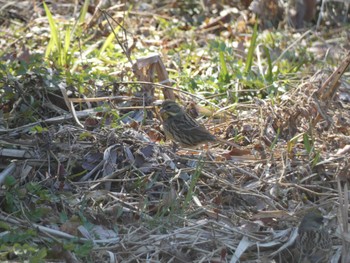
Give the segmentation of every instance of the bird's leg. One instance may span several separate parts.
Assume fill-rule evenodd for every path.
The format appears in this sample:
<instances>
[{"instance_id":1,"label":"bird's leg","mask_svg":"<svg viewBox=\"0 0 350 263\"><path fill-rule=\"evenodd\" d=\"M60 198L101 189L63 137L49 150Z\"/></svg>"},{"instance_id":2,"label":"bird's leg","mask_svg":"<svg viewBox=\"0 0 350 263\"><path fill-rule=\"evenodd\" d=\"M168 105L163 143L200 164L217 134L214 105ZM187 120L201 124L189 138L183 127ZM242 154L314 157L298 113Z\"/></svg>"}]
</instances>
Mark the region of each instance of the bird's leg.
<instances>
[{"instance_id":1,"label":"bird's leg","mask_svg":"<svg viewBox=\"0 0 350 263\"><path fill-rule=\"evenodd\" d=\"M203 150L206 150L205 151L207 158L208 156L208 159L213 161L215 159L211 152L210 151L209 143L208 145L207 143L205 148L207 148L205 149L204 148L203 146Z\"/></svg>"},{"instance_id":2,"label":"bird's leg","mask_svg":"<svg viewBox=\"0 0 350 263\"><path fill-rule=\"evenodd\" d=\"M213 160L214 158L212 154L211 155L210 150L209 143L204 143L206 144L202 144L199 149L200 151L200 155L201 157L204 152L206 154L204 155L210 159L208 160Z\"/></svg>"}]
</instances>

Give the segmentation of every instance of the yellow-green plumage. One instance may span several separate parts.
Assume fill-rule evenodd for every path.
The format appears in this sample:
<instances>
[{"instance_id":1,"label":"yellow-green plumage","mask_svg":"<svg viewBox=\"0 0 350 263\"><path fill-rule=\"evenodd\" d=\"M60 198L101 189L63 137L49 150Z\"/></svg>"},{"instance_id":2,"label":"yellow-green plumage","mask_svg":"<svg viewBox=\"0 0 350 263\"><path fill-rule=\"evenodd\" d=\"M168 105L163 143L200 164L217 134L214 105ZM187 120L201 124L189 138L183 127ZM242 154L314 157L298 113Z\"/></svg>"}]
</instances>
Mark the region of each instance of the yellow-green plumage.
<instances>
[{"instance_id":1,"label":"yellow-green plumage","mask_svg":"<svg viewBox=\"0 0 350 263\"><path fill-rule=\"evenodd\" d=\"M201 125L194 119L186 113L182 107L175 102L169 100L165 100L162 104L160 112L163 120L163 127L166 137L178 143L182 146L187 147L192 147L212 141L216 141L216 137L209 132L206 128Z\"/></svg>"}]
</instances>

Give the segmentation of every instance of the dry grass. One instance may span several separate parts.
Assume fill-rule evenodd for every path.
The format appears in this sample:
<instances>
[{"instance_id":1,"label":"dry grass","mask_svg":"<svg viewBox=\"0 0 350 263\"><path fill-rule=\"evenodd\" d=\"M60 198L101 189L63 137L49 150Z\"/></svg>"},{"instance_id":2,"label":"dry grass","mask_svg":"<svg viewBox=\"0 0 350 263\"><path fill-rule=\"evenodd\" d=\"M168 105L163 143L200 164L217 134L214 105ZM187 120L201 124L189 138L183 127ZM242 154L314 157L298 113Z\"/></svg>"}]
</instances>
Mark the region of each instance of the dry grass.
<instances>
[{"instance_id":1,"label":"dry grass","mask_svg":"<svg viewBox=\"0 0 350 263\"><path fill-rule=\"evenodd\" d=\"M350 113L348 104L339 102L339 81L350 62L349 53L333 75L323 69L274 100L270 99L255 99L249 104L235 104L235 114L227 110L218 110L216 119L210 119L205 124L218 137L228 140L238 134L239 149L221 145L211 145L208 150L173 149L171 145L162 142L164 138L156 104L145 106L145 100L135 93L101 97L108 99L109 109L96 106L102 98L69 98L68 89L60 87L61 96L58 101L64 105L58 110L44 89L29 88L24 91L31 94L39 94L42 119L24 124L18 120L15 128L0 127L1 152L4 169L0 175L1 188L0 219L3 237L14 229L35 230L35 235L27 241L33 246L46 248L51 254L46 258L69 262L80 262L74 249L63 244L91 244L83 259L92 262L272 262L293 262L293 243L297 235L296 228L305 212L317 206L328 220L328 228L334 241L332 262L338 262L341 252L346 263L349 238L348 230L349 136ZM167 93L186 100L198 101L199 95L193 97L179 88L169 88ZM145 72L137 80L152 81L154 68L162 75L165 68L162 63ZM162 96L157 90L161 85L148 84L150 94L158 98ZM115 87L128 89L133 82L114 82ZM38 85L42 80L32 75L32 81ZM13 183L4 180L10 174L14 179ZM166 73L160 78L170 84ZM45 128L35 132L31 129L38 126ZM132 68L124 68L126 72L132 72ZM123 114L132 114L132 120ZM341 82L341 88L347 85Z\"/></svg>"}]
</instances>

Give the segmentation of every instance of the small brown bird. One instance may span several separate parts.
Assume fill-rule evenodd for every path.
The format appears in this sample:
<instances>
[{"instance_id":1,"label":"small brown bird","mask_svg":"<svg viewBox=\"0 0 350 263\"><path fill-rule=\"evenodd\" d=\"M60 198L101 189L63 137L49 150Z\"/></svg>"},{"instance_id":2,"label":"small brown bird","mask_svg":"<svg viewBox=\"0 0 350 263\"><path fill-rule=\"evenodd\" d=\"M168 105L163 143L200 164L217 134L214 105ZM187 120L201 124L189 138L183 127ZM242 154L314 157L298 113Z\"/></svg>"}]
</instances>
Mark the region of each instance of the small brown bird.
<instances>
[{"instance_id":1,"label":"small brown bird","mask_svg":"<svg viewBox=\"0 0 350 263\"><path fill-rule=\"evenodd\" d=\"M208 131L208 130L189 115L188 115L180 105L173 101L166 100L162 103L160 113L163 120L163 127L165 134L167 138L179 143L182 147L194 147L212 141L217 141L217 138Z\"/></svg>"},{"instance_id":2,"label":"small brown bird","mask_svg":"<svg viewBox=\"0 0 350 263\"><path fill-rule=\"evenodd\" d=\"M298 236L296 242L296 247L299 253L299 260L296 262L303 263L329 263L331 255L332 249L332 242L329 234L323 227L323 217L319 211L314 210L307 213L303 218L300 224L298 231Z\"/></svg>"}]
</instances>

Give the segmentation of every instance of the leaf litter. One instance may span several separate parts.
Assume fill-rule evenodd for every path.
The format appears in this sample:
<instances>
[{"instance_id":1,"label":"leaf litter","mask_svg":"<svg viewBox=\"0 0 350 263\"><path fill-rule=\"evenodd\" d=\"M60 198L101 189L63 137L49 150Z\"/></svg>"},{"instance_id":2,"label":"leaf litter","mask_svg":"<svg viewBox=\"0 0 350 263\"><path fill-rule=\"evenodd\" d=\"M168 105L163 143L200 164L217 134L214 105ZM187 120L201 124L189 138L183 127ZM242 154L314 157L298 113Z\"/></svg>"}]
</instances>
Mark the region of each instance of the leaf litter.
<instances>
[{"instance_id":1,"label":"leaf litter","mask_svg":"<svg viewBox=\"0 0 350 263\"><path fill-rule=\"evenodd\" d=\"M138 58L132 68L125 67L125 73L135 74L137 81L113 83L115 94L103 92L103 102L97 97L74 97L78 92L70 87L49 83L38 73L30 72L12 79L3 77L6 82L4 89L15 91L15 98L7 105L2 103L3 114L8 106L12 107L11 119L6 115L0 128L2 171L0 175L1 190L0 215L4 237L14 229L35 229L36 234L28 241L38 247L47 247L51 258L67 262L82 262L76 256L77 252L63 247L64 242L90 243L88 257L91 262L111 261L126 262L207 262L293 262L293 246L297 233L296 228L304 212L313 207L319 207L328 219L334 242L334 263L340 256L341 238L347 235L348 209L348 160L349 146L348 129L350 119L347 102L348 90L346 81L340 81L350 62L350 55L344 53L344 58L332 74L325 70L319 71L282 95L279 104L271 99L253 99L250 105L235 103L236 114L218 109L219 118L211 118L204 124L216 135L226 140L238 135L239 148L214 144L205 149L175 149L165 141L156 103L151 103L155 98L179 98L193 103L191 112L199 116L204 114L197 103L199 95L192 96L178 88L173 88L162 58L158 54ZM31 49L23 45L17 61L28 63L31 55ZM220 19L225 22L228 17L225 13L206 28L221 26ZM92 27L103 13L95 12L87 26ZM33 110L40 118L23 118L25 110ZM139 87L138 92L131 92L131 85ZM16 196L15 200L8 200L9 196ZM38 106L33 106L33 101L38 101ZM49 76L55 76L45 68Z\"/></svg>"}]
</instances>

